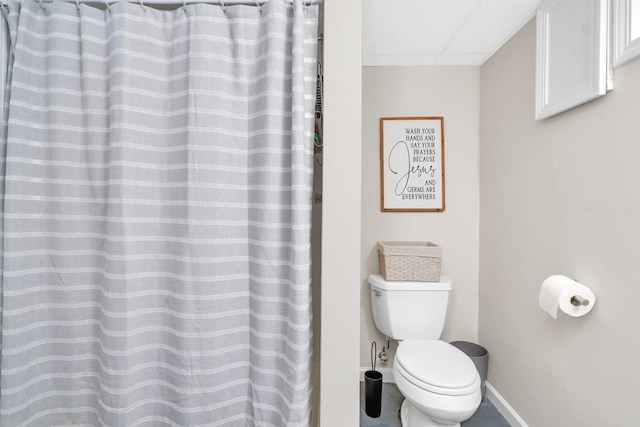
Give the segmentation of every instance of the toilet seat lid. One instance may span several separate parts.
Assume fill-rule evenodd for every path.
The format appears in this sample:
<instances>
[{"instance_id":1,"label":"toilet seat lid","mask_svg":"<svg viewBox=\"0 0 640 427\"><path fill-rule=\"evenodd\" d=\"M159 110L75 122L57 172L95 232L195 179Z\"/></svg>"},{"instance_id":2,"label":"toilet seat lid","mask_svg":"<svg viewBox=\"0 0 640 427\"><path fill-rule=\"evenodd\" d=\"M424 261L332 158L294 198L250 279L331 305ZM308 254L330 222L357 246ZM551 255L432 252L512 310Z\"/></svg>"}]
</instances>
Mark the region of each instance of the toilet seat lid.
<instances>
[{"instance_id":1,"label":"toilet seat lid","mask_svg":"<svg viewBox=\"0 0 640 427\"><path fill-rule=\"evenodd\" d=\"M437 340L407 340L401 342L396 352L395 363L398 363L404 372L412 377L410 381L423 388L439 392L443 394L464 394L471 393L479 384L479 375L474 364L468 356L458 349L443 341Z\"/></svg>"}]
</instances>

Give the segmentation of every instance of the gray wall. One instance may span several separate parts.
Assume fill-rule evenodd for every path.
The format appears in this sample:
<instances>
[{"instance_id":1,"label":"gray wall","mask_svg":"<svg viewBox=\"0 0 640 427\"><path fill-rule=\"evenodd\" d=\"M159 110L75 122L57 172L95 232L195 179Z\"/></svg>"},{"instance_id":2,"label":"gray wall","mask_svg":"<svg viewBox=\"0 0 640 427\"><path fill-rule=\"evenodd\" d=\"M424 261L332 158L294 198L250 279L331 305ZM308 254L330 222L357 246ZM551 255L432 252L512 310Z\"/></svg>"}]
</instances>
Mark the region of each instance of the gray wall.
<instances>
[{"instance_id":1,"label":"gray wall","mask_svg":"<svg viewBox=\"0 0 640 427\"><path fill-rule=\"evenodd\" d=\"M638 411L640 375L640 318L638 305L640 291L640 58L615 69L614 81L615 89L599 99L541 122L534 122L535 24L532 20L481 68L480 172L480 276L479 337L490 353L489 380L531 427L564 426L588 427L639 425ZM581 318L570 318L561 314L554 320L538 308L538 295L542 281L551 274L565 274L590 287L599 299L591 313Z\"/></svg>"},{"instance_id":2,"label":"gray wall","mask_svg":"<svg viewBox=\"0 0 640 427\"><path fill-rule=\"evenodd\" d=\"M453 277L453 288L443 340L459 339L476 341L477 337L478 301L479 193L478 149L479 143L480 67L456 66L450 67L363 67L362 132L362 248L360 361L361 367L370 367L370 342L376 340L379 349L386 344L384 337L376 328L371 313L370 290L367 278L369 274L378 273L376 242L386 240L432 241L443 247L442 273ZM419 116L444 116L446 208L445 212L380 212L379 118L384 117L414 117ZM389 356L391 361L396 347L394 343Z\"/></svg>"}]
</instances>

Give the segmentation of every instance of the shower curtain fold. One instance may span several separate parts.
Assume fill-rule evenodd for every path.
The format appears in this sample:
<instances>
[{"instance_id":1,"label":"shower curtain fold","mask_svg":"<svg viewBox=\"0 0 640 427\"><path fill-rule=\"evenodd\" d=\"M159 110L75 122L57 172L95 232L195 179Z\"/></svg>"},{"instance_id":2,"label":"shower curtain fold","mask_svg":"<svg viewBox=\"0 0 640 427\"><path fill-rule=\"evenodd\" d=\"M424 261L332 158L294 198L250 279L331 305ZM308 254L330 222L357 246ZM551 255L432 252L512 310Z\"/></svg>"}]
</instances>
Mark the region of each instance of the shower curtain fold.
<instances>
[{"instance_id":1,"label":"shower curtain fold","mask_svg":"<svg viewBox=\"0 0 640 427\"><path fill-rule=\"evenodd\" d=\"M262 6L193 4L167 11L120 1L106 10L87 4L25 0L8 6L13 52L4 172L4 203L2 215L2 352L0 362L0 425L308 426L311 386L310 243L314 104L318 6L272 0Z\"/></svg>"}]
</instances>

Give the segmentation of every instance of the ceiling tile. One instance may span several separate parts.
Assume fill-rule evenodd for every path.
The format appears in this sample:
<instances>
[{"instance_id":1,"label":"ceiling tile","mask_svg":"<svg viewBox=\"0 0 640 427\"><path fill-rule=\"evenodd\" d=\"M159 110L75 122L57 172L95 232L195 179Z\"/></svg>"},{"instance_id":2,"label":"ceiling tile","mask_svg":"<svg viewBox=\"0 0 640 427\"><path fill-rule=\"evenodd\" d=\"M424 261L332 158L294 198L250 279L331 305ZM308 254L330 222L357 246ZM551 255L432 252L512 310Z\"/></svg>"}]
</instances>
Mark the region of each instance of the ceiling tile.
<instances>
[{"instance_id":1,"label":"ceiling tile","mask_svg":"<svg viewBox=\"0 0 640 427\"><path fill-rule=\"evenodd\" d=\"M478 4L461 29L452 39L446 49L446 53L467 53L471 52L490 54L500 47L534 16L540 0L479 0Z\"/></svg>"},{"instance_id":2,"label":"ceiling tile","mask_svg":"<svg viewBox=\"0 0 640 427\"><path fill-rule=\"evenodd\" d=\"M405 65L480 65L518 30L535 15L535 11L541 0L363 0L363 62L364 66Z\"/></svg>"},{"instance_id":3,"label":"ceiling tile","mask_svg":"<svg viewBox=\"0 0 640 427\"><path fill-rule=\"evenodd\" d=\"M457 28L473 5L476 0L364 0L363 5L363 51L364 55L399 55L440 53L449 41L452 28Z\"/></svg>"}]
</instances>

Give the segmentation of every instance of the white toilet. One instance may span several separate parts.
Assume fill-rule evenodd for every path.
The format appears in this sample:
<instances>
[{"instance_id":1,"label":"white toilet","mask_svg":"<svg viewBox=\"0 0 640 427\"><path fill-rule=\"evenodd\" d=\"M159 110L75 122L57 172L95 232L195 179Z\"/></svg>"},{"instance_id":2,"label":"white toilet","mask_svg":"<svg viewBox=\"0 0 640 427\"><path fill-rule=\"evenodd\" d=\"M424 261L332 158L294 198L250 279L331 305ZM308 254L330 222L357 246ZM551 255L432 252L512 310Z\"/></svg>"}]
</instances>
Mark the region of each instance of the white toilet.
<instances>
[{"instance_id":1,"label":"white toilet","mask_svg":"<svg viewBox=\"0 0 640 427\"><path fill-rule=\"evenodd\" d=\"M402 427L456 426L473 415L481 403L481 379L471 359L460 350L439 339L443 330L451 287L451 279L442 275L440 282L392 282L384 280L381 275L369 275L373 315L377 328L388 337L400 341L393 364L393 372L397 387L405 398L401 410Z\"/></svg>"}]
</instances>

